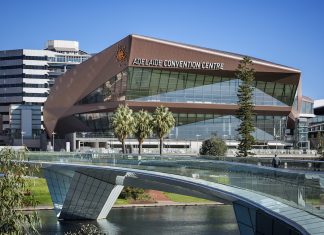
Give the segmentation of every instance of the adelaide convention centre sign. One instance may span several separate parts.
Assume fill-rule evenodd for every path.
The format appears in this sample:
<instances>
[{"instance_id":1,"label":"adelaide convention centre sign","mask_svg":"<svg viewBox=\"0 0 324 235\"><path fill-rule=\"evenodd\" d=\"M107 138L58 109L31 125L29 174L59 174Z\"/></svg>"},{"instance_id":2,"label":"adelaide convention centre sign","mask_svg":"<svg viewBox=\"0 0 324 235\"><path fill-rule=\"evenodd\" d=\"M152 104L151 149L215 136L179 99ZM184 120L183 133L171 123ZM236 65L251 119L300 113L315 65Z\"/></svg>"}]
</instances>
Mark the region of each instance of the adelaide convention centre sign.
<instances>
[{"instance_id":1,"label":"adelaide convention centre sign","mask_svg":"<svg viewBox=\"0 0 324 235\"><path fill-rule=\"evenodd\" d=\"M224 68L224 63L203 62L192 61L174 60L169 60L151 59L135 58L133 61L132 65L142 66L159 67L174 68L193 69L214 70L223 70Z\"/></svg>"}]
</instances>

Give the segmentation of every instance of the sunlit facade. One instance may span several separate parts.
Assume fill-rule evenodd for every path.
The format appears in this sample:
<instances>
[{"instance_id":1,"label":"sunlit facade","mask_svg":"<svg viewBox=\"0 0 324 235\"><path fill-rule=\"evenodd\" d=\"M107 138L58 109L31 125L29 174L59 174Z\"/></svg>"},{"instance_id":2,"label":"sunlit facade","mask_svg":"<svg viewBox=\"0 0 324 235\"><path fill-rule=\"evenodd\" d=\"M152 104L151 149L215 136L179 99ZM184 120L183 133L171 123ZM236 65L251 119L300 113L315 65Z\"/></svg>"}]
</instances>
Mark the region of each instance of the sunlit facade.
<instances>
[{"instance_id":1,"label":"sunlit facade","mask_svg":"<svg viewBox=\"0 0 324 235\"><path fill-rule=\"evenodd\" d=\"M63 84L55 84L51 99L45 105L45 113L48 117L47 131L55 131L65 133L82 131L102 134L108 137L113 137L111 122L113 113L119 104L126 104L135 111L143 109L153 112L156 107L162 105L169 107L175 117L176 125L168 137L172 139L189 140L205 139L213 135L228 140L238 140L239 136L237 131L240 121L236 116L238 98L237 93L241 81L235 77L235 71L243 56L235 54L133 35L131 35L100 53L83 64L75 68L74 74L68 73L60 79L72 80L72 88L74 83L81 90L64 87ZM256 128L254 135L260 144L275 140L285 140L287 133L286 129L294 130L293 122L289 116L297 93L300 75L299 71L288 67L253 58L255 72L254 93L255 114L254 121ZM57 112L58 104L63 94L69 97L70 103L62 105L62 112ZM83 88L75 82L86 82ZM68 124L73 122L73 128L65 128ZM119 53L125 55L125 59L118 58ZM87 69L92 72L83 74Z\"/></svg>"}]
</instances>

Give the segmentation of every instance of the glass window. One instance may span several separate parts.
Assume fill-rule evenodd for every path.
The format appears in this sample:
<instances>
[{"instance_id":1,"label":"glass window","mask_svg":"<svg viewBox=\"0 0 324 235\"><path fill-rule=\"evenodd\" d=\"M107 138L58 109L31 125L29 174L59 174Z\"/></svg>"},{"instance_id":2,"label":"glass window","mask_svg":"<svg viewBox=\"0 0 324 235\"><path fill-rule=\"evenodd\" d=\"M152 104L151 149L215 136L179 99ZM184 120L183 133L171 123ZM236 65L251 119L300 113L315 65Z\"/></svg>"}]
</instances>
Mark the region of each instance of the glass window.
<instances>
[{"instance_id":1,"label":"glass window","mask_svg":"<svg viewBox=\"0 0 324 235\"><path fill-rule=\"evenodd\" d=\"M187 89L190 88L194 87L196 78L196 74L188 74L187 78L186 87Z\"/></svg>"},{"instance_id":2,"label":"glass window","mask_svg":"<svg viewBox=\"0 0 324 235\"><path fill-rule=\"evenodd\" d=\"M179 73L177 85L177 90L181 90L185 89L186 85L187 77L187 73Z\"/></svg>"},{"instance_id":3,"label":"glass window","mask_svg":"<svg viewBox=\"0 0 324 235\"><path fill-rule=\"evenodd\" d=\"M208 85L213 83L213 77L211 76L205 76L204 83L204 85Z\"/></svg>"}]
</instances>

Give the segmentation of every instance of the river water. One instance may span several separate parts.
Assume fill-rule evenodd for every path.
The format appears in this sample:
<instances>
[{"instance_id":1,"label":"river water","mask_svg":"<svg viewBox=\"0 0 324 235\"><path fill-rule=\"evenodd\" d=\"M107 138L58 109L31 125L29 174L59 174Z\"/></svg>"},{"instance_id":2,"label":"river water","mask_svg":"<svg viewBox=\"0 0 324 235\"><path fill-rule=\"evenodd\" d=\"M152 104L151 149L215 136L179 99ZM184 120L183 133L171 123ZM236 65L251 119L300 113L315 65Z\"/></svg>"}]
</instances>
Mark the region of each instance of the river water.
<instances>
[{"instance_id":1,"label":"river water","mask_svg":"<svg viewBox=\"0 0 324 235\"><path fill-rule=\"evenodd\" d=\"M69 231L75 232L84 224L95 224L103 233L111 235L120 235L127 234L134 235L138 234L159 235L181 234L186 235L190 234L215 235L237 235L239 233L232 205L213 205L211 206L178 206L135 208L113 208L109 214L106 220L90 221L58 221L53 210L39 211L42 222L42 228L39 230L41 234L63 234Z\"/></svg>"}]
</instances>

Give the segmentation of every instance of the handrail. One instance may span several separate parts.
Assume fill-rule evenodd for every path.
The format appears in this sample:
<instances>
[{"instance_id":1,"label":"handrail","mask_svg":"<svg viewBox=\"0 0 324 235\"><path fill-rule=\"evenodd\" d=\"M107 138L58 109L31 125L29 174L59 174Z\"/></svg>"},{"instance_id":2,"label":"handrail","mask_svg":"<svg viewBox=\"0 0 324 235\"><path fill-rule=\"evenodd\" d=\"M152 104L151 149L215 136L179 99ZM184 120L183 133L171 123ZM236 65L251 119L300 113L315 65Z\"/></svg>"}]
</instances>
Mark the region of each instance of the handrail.
<instances>
[{"instance_id":1,"label":"handrail","mask_svg":"<svg viewBox=\"0 0 324 235\"><path fill-rule=\"evenodd\" d=\"M324 218L324 173L316 171L300 171L281 168L277 169L269 167L236 162L201 159L190 156L169 156L147 155L144 156L134 155L110 154L110 155L59 153L45 155L39 154L27 153L29 160L44 162L79 163L87 165L99 165L120 166L126 168L147 170L192 177L236 187L248 190L271 197L279 201L289 205L312 213Z\"/></svg>"}]
</instances>

